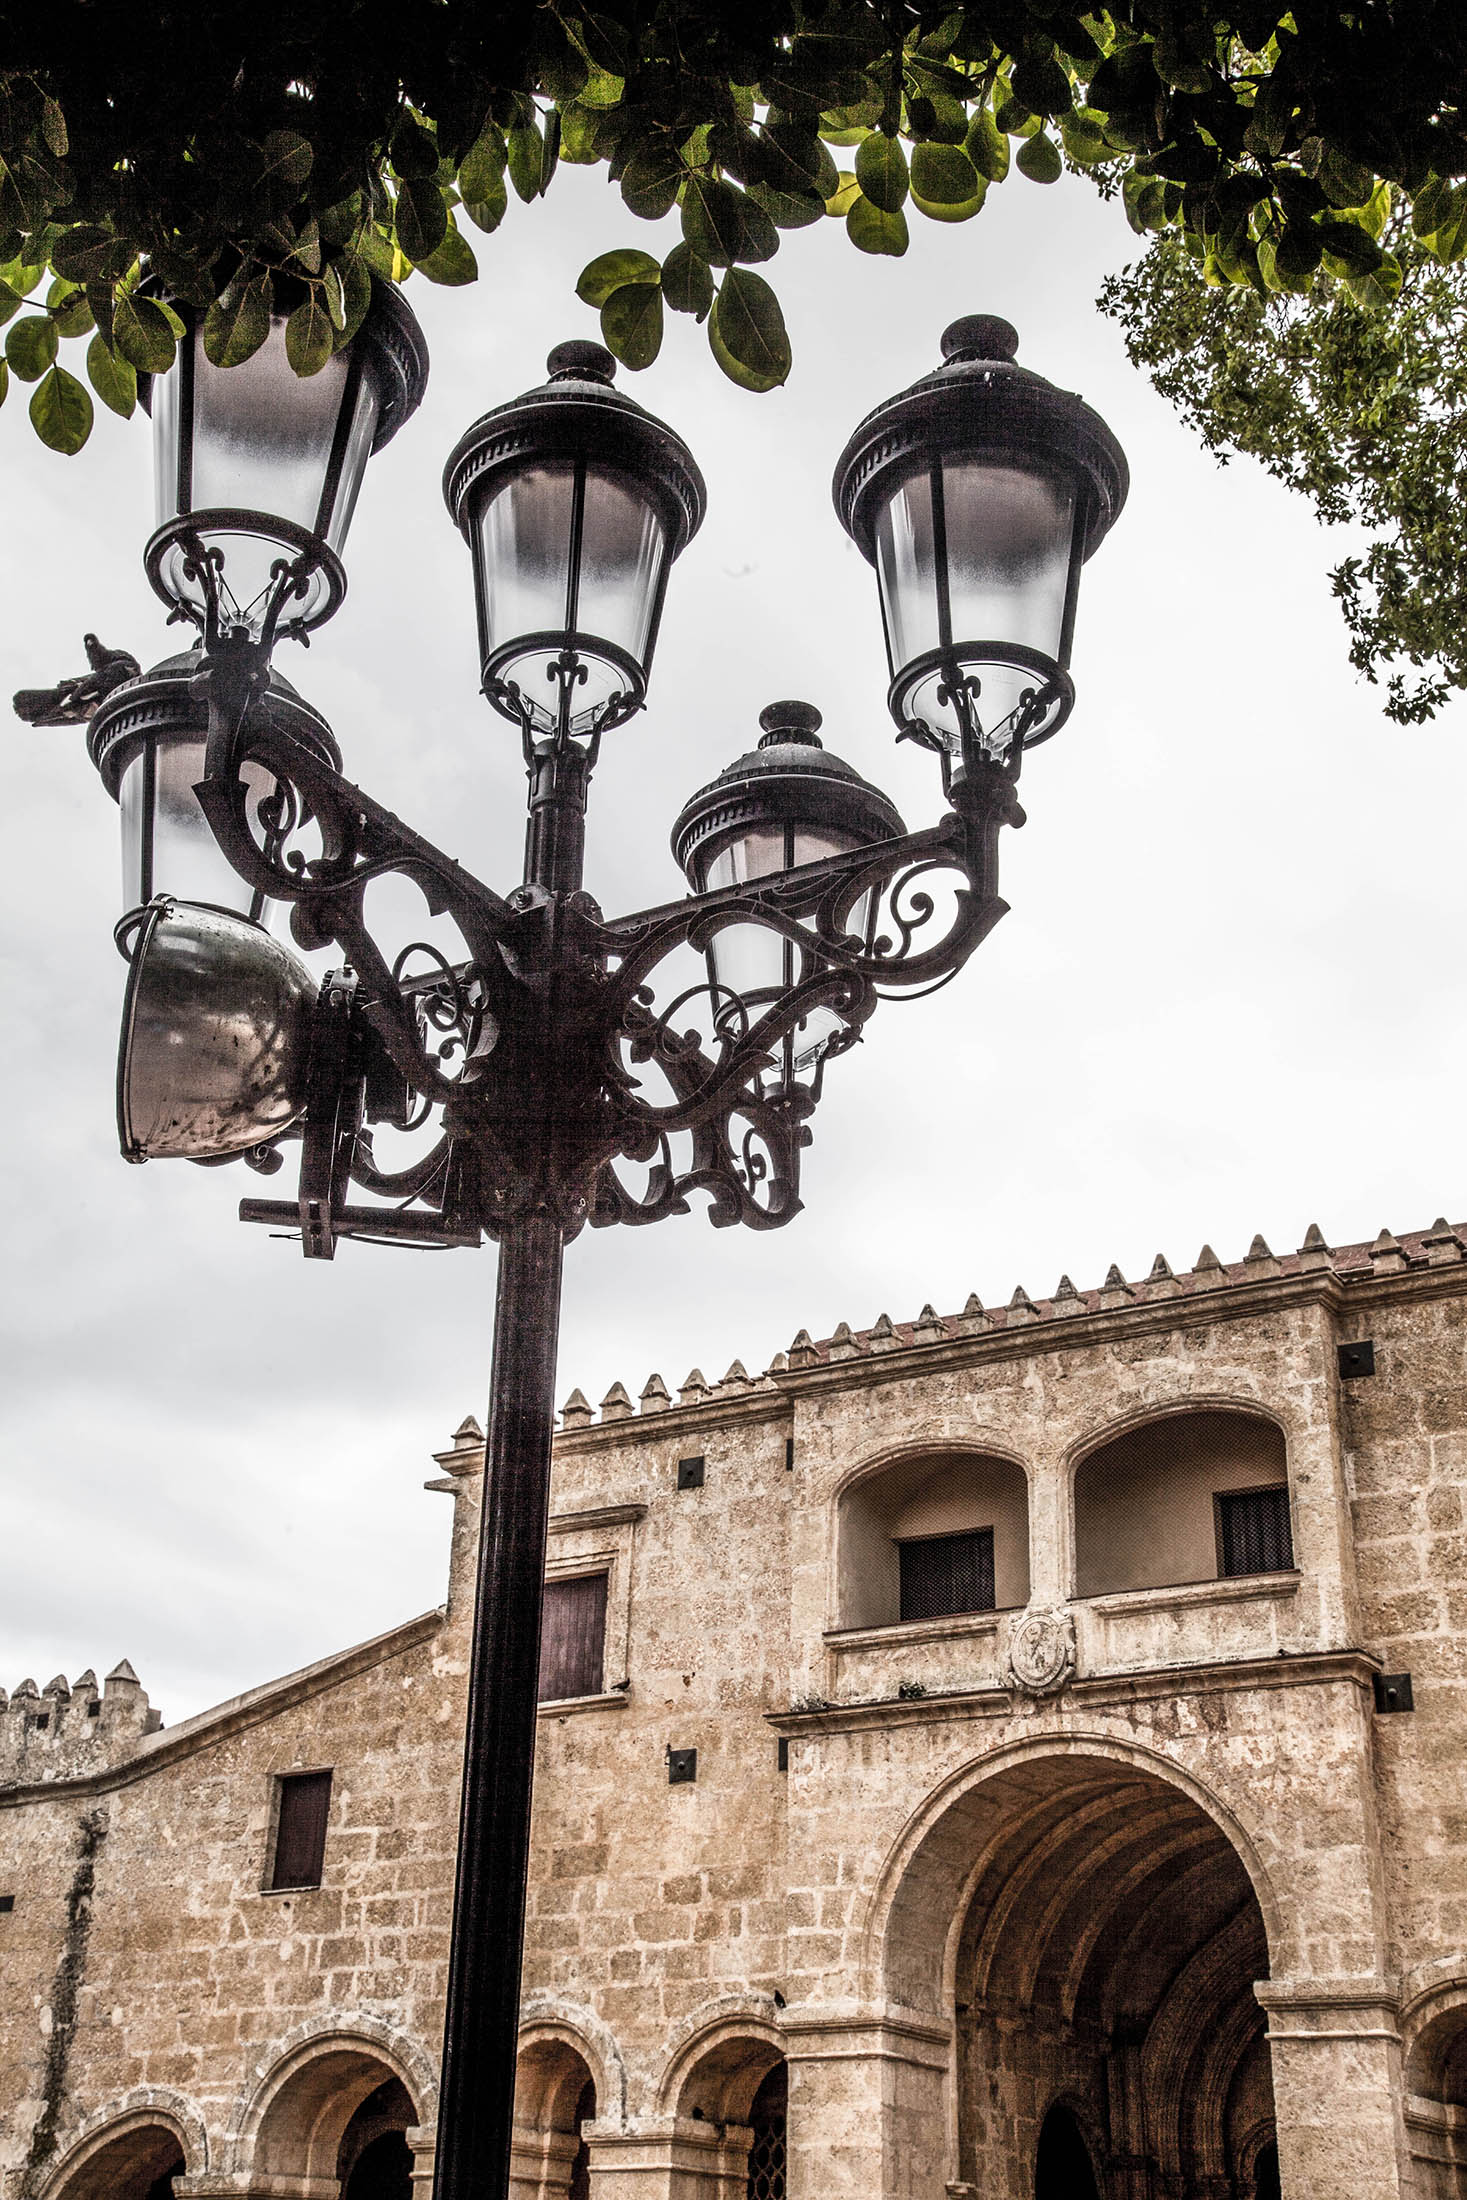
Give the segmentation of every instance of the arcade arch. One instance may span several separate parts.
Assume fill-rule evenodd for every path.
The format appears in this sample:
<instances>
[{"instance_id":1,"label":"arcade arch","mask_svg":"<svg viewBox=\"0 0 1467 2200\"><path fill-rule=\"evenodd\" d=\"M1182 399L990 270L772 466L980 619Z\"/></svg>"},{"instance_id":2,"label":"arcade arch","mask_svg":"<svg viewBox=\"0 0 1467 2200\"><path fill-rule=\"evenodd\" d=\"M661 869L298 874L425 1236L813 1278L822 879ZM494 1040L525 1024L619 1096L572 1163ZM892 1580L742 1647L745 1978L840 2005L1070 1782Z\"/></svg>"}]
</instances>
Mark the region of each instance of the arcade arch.
<instances>
[{"instance_id":1,"label":"arcade arch","mask_svg":"<svg viewBox=\"0 0 1467 2200\"><path fill-rule=\"evenodd\" d=\"M1074 1480L1075 1594L1082 1598L1142 1588L1186 1584L1230 1575L1292 1568L1286 1444L1281 1428L1260 1413L1210 1406L1174 1412L1129 1427L1088 1453L1080 1462Z\"/></svg>"},{"instance_id":2,"label":"arcade arch","mask_svg":"<svg viewBox=\"0 0 1467 2200\"><path fill-rule=\"evenodd\" d=\"M963 1447L922 1448L864 1470L846 1485L838 1498L835 1626L848 1629L895 1625L903 1619L903 1548L949 1544L958 1537L989 1538L980 1570L986 1575L981 1596L973 1602L960 1597L950 1610L1022 1607L1029 1599L1028 1484L1023 1466L999 1454Z\"/></svg>"},{"instance_id":3,"label":"arcade arch","mask_svg":"<svg viewBox=\"0 0 1467 2200\"><path fill-rule=\"evenodd\" d=\"M244 2152L249 2173L263 2188L273 2190L275 2181L311 2180L313 2189L339 2192L344 2200L411 2200L412 2156L406 2133L422 2120L412 2092L375 2042L327 2033L312 2039L271 2071L258 2095Z\"/></svg>"},{"instance_id":4,"label":"arcade arch","mask_svg":"<svg viewBox=\"0 0 1467 2200\"><path fill-rule=\"evenodd\" d=\"M131 2120L125 2129L101 2132L62 2166L57 2178L46 2187L46 2200L173 2200L175 2177L184 2174L187 2165L179 2134L171 2124L150 2118Z\"/></svg>"},{"instance_id":5,"label":"arcade arch","mask_svg":"<svg viewBox=\"0 0 1467 2200\"><path fill-rule=\"evenodd\" d=\"M598 2111L597 2080L582 2045L564 2028L538 2030L523 2037L517 2063L512 2187L516 2200L587 2200L589 2189L589 2151L581 2126L594 2120Z\"/></svg>"}]
</instances>

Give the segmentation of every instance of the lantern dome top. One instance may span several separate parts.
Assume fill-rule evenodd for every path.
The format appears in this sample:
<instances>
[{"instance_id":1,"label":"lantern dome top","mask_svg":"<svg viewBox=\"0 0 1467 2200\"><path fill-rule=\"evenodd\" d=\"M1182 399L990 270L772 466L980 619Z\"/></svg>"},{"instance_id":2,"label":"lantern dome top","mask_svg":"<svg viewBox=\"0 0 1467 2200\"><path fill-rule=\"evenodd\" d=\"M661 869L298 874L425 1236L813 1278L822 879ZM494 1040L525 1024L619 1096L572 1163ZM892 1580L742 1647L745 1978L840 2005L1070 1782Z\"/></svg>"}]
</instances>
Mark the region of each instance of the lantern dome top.
<instances>
[{"instance_id":1,"label":"lantern dome top","mask_svg":"<svg viewBox=\"0 0 1467 2200\"><path fill-rule=\"evenodd\" d=\"M449 512L467 539L471 536L473 510L497 476L542 464L579 458L633 477L664 509L672 556L677 556L700 527L706 506L706 485L689 448L673 429L613 386L617 362L602 344L577 340L556 345L547 358L548 381L488 411L465 432L449 456L442 480Z\"/></svg>"},{"instance_id":2,"label":"lantern dome top","mask_svg":"<svg viewBox=\"0 0 1467 2200\"><path fill-rule=\"evenodd\" d=\"M87 738L88 752L108 791L116 800L124 770L141 745L150 738L203 741L208 731L207 704L195 694L194 684L203 670L203 646L168 657L144 673L112 690L90 720ZM256 706L270 734L286 734L331 770L340 771L343 757L327 722L281 674L272 670L266 695Z\"/></svg>"},{"instance_id":3,"label":"lantern dome top","mask_svg":"<svg viewBox=\"0 0 1467 2200\"><path fill-rule=\"evenodd\" d=\"M1084 501L1083 555L1088 558L1119 516L1129 489L1129 470L1121 446L1103 419L1077 395L1064 391L1017 362L1018 335L1009 323L996 315L974 314L954 321L942 335L943 365L874 409L854 430L836 466L832 492L840 521L869 561L874 562L877 516L899 480L942 457L984 457L1058 471L1076 480Z\"/></svg>"},{"instance_id":4,"label":"lantern dome top","mask_svg":"<svg viewBox=\"0 0 1467 2200\"><path fill-rule=\"evenodd\" d=\"M816 707L799 701L769 704L760 714L762 737L755 748L736 759L686 803L672 830L672 854L683 870L716 839L721 843L751 830L784 825L835 832L861 845L903 835L904 823L888 797L862 777L852 765L824 747L817 734L823 718Z\"/></svg>"}]
</instances>

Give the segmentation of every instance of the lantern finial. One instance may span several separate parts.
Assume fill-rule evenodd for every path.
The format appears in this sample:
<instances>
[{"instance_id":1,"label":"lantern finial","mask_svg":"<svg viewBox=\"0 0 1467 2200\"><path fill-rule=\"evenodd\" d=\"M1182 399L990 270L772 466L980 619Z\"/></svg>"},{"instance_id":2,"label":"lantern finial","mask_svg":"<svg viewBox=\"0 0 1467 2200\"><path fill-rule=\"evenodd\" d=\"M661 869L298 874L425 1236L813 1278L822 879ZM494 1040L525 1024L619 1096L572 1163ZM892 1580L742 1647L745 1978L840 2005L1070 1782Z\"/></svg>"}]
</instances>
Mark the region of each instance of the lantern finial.
<instances>
[{"instance_id":1,"label":"lantern finial","mask_svg":"<svg viewBox=\"0 0 1467 2200\"><path fill-rule=\"evenodd\" d=\"M568 379L588 380L609 385L615 381L616 361L609 349L593 341L573 340L556 345L548 355L546 362L547 374L553 382Z\"/></svg>"},{"instance_id":2,"label":"lantern finial","mask_svg":"<svg viewBox=\"0 0 1467 2200\"><path fill-rule=\"evenodd\" d=\"M761 749L779 743L802 744L821 748L818 731L823 722L822 714L816 707L805 702L792 700L771 703L760 712L759 719L762 735L759 745Z\"/></svg>"},{"instance_id":3,"label":"lantern finial","mask_svg":"<svg viewBox=\"0 0 1467 2200\"><path fill-rule=\"evenodd\" d=\"M941 349L945 363L1012 361L1016 356L1019 340L1017 332L1007 320L994 315L978 314L963 317L950 324L941 338Z\"/></svg>"}]
</instances>

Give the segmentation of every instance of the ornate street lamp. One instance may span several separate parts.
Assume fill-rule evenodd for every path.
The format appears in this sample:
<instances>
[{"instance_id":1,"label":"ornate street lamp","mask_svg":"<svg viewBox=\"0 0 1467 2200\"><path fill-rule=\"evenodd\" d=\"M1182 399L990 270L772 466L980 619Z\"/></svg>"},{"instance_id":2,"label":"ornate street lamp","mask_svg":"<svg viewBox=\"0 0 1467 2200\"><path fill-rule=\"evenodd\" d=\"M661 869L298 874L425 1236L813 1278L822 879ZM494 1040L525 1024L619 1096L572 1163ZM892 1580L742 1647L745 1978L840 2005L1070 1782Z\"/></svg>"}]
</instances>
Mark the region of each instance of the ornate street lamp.
<instances>
[{"instance_id":1,"label":"ornate street lamp","mask_svg":"<svg viewBox=\"0 0 1467 2200\"><path fill-rule=\"evenodd\" d=\"M656 1222L704 1196L711 1222L774 1229L799 1212L800 1161L828 1062L852 1045L880 998L915 997L956 974L999 917L998 847L1023 749L1056 728L1073 701L1067 668L1079 567L1114 519L1125 493L1125 459L1093 412L1012 363L1013 331L983 316L948 330L945 366L869 417L846 448L835 483L840 516L877 568L899 727L941 752L948 807L938 824L909 834L888 799L822 745L810 705L771 704L760 743L685 804L672 840L690 895L610 920L581 888L586 792L601 737L644 703L669 569L702 521L704 484L681 438L612 388L612 358L595 344L559 346L546 385L483 416L450 457L444 493L473 553L484 694L520 730L531 787L525 878L503 898L342 777L329 729L269 667L275 637L319 624L341 598L339 547L366 455L415 404L427 366L413 323L385 287L344 363L318 386L286 375L278 348L217 376L193 341L156 416L166 520L147 550L155 586L202 631L201 649L130 682L101 647L93 754L123 812L130 968L118 1096L125 1151L280 1165L282 1139L301 1140L296 1200L243 1199L241 1218L298 1230L307 1257L329 1258L343 1236L445 1247L500 1241L493 1370L437 2146L436 2200L502 2200L507 2195L563 1246L585 1225ZM406 877L461 936L460 955L420 942L384 950L365 914L367 888L388 873ZM74 722L96 697L83 679L19 701L33 722ZM320 984L262 922L281 902L301 949L335 948L345 964ZM378 1164L371 1137L378 1124L424 1131L427 1149L395 1171ZM202 818L237 885L228 884L203 847Z\"/></svg>"},{"instance_id":2,"label":"ornate street lamp","mask_svg":"<svg viewBox=\"0 0 1467 2200\"><path fill-rule=\"evenodd\" d=\"M1104 421L1082 401L1015 363L1018 337L1007 321L981 314L952 323L942 339L944 365L871 413L853 433L837 466L833 491L840 520L877 572L892 680L888 704L901 731L942 754L945 788L971 772L980 757L1017 773L1022 751L1055 733L1073 708L1074 688L1068 672L1081 566L1103 539L1125 502L1129 478L1123 451Z\"/></svg>"}]
</instances>

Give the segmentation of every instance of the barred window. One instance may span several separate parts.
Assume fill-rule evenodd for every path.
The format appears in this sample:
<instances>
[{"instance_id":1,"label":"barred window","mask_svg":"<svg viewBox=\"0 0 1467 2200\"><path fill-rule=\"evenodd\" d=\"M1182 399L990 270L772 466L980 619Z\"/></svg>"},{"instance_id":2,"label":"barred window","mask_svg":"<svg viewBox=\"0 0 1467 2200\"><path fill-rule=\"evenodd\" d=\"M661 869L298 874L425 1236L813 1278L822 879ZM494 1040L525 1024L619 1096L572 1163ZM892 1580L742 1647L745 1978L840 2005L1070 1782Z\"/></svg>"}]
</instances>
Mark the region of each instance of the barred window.
<instances>
[{"instance_id":1,"label":"barred window","mask_svg":"<svg viewBox=\"0 0 1467 2200\"><path fill-rule=\"evenodd\" d=\"M331 1770L284 1775L277 1780L277 1814L270 1891L315 1888L321 1884L332 1779Z\"/></svg>"},{"instance_id":2,"label":"barred window","mask_svg":"<svg viewBox=\"0 0 1467 2200\"><path fill-rule=\"evenodd\" d=\"M1290 1570L1294 1567L1287 1485L1217 1494L1217 1498L1220 1574L1224 1578Z\"/></svg>"},{"instance_id":3,"label":"barred window","mask_svg":"<svg viewBox=\"0 0 1467 2200\"><path fill-rule=\"evenodd\" d=\"M786 2176L788 2079L787 2066L782 2060L771 2068L757 2090L748 2117L753 2134L748 2163L747 2200L785 2200Z\"/></svg>"},{"instance_id":4,"label":"barred window","mask_svg":"<svg viewBox=\"0 0 1467 2200\"><path fill-rule=\"evenodd\" d=\"M995 1604L994 1535L991 1526L961 1534L916 1539L900 1542L900 1618L905 1621L993 1610Z\"/></svg>"},{"instance_id":5,"label":"barred window","mask_svg":"<svg viewBox=\"0 0 1467 2200\"><path fill-rule=\"evenodd\" d=\"M599 1694L602 1690L608 1576L604 1573L546 1582L542 1617L538 1696L541 1703Z\"/></svg>"}]
</instances>

